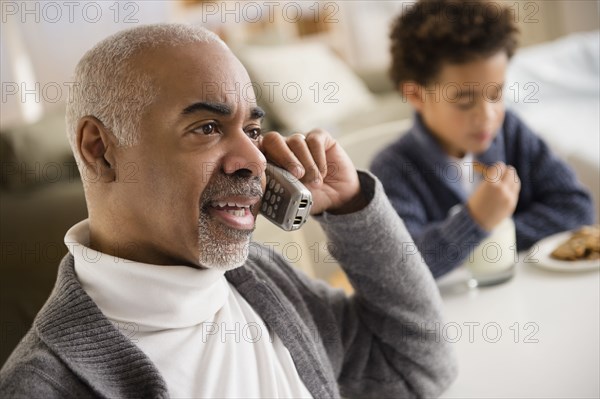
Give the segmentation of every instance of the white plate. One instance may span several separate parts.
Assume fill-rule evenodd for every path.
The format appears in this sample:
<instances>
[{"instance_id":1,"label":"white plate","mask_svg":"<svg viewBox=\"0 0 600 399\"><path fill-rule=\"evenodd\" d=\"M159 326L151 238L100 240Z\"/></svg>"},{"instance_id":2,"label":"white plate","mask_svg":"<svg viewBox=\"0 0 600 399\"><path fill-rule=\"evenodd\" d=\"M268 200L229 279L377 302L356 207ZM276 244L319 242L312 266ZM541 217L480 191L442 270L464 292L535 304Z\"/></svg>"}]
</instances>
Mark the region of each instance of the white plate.
<instances>
[{"instance_id":1,"label":"white plate","mask_svg":"<svg viewBox=\"0 0 600 399\"><path fill-rule=\"evenodd\" d=\"M600 269L600 259L590 260L565 261L552 258L550 255L557 247L568 240L573 232L567 231L544 238L534 245L530 250L527 258L529 263L542 268L555 271L568 272L588 271L589 270Z\"/></svg>"}]
</instances>

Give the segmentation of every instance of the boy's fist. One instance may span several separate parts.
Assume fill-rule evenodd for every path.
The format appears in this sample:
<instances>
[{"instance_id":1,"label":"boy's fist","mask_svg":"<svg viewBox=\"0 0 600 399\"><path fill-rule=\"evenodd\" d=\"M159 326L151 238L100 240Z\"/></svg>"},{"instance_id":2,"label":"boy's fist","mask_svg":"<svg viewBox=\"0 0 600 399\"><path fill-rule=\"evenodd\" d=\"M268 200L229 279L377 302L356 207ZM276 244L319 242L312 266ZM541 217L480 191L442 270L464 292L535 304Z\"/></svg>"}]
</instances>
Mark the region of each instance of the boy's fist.
<instances>
[{"instance_id":1,"label":"boy's fist","mask_svg":"<svg viewBox=\"0 0 600 399\"><path fill-rule=\"evenodd\" d=\"M508 166L501 162L499 162L488 168L483 174L483 181L467 201L467 207L474 220L486 231L490 231L503 220L507 217L511 216L516 207L521 186L520 180L514 167Z\"/></svg>"}]
</instances>

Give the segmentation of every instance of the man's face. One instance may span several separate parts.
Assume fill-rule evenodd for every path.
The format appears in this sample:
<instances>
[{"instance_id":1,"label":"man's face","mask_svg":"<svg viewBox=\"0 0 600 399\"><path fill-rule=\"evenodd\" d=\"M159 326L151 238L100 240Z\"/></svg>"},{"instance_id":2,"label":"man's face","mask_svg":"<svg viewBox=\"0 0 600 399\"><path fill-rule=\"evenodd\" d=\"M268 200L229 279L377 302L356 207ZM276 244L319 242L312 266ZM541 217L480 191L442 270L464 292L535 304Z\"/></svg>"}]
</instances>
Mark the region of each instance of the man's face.
<instances>
[{"instance_id":1,"label":"man's face","mask_svg":"<svg viewBox=\"0 0 600 399\"><path fill-rule=\"evenodd\" d=\"M159 264L185 264L195 266L228 269L243 265L264 185L263 173L266 160L258 148L262 111L257 107L248 75L237 59L226 49L215 43L199 43L190 45L155 49L136 59L141 70L151 76L158 91L156 99L141 117L139 144L129 148L117 148L118 180L115 184L112 207L119 209L121 224L133 242L122 245L132 245L147 259Z\"/></svg>"},{"instance_id":2,"label":"man's face","mask_svg":"<svg viewBox=\"0 0 600 399\"><path fill-rule=\"evenodd\" d=\"M473 153L478 154L487 150L498 131L504 119L505 111L502 94L508 60L504 51L493 56L462 64L445 64L437 77L437 84L433 84L426 88L422 88L421 94L422 100L417 107L423 118L424 123L432 132L449 155L461 158L466 153Z\"/></svg>"}]
</instances>

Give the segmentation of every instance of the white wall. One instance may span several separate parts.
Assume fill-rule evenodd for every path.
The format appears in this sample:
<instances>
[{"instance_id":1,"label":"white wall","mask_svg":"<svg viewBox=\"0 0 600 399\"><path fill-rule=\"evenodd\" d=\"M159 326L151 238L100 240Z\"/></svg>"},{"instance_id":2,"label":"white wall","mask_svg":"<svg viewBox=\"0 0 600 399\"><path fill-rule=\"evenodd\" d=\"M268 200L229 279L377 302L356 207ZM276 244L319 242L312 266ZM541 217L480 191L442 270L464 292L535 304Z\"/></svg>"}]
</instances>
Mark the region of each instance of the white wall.
<instances>
[{"instance_id":1,"label":"white wall","mask_svg":"<svg viewBox=\"0 0 600 399\"><path fill-rule=\"evenodd\" d=\"M35 96L21 91L22 85L15 63L16 49L10 44L18 41L22 43L32 63L35 82L39 83L41 91L39 99L44 111L63 106L68 94L68 86L64 83L70 81L72 72L77 62L85 52L97 42L110 34L135 25L168 21L168 2L160 1L131 2L101 1L84 1L72 2L54 1L50 2L34 1L27 2L17 1L2 1L0 5L2 14L0 52L1 76L3 96L1 104L0 128L6 128L23 121L22 106L24 99L28 103L35 102ZM14 95L6 95L5 89L15 83L19 86L19 92ZM25 85L24 89L34 89L29 85Z\"/></svg>"},{"instance_id":2,"label":"white wall","mask_svg":"<svg viewBox=\"0 0 600 399\"><path fill-rule=\"evenodd\" d=\"M594 0L571 0L569 1L562 1L558 2L559 12L563 15L562 24L563 31L568 33L573 32L596 30L600 29L600 1Z\"/></svg>"},{"instance_id":3,"label":"white wall","mask_svg":"<svg viewBox=\"0 0 600 399\"><path fill-rule=\"evenodd\" d=\"M26 107L36 107L31 102L33 95L25 95L21 90L15 95L6 95L6 85L22 82L15 68L15 49L9 44L15 42L13 35L17 35L31 61L34 79L42 89L40 100L41 108L45 111L62 106L67 96L70 77L76 63L83 53L99 40L114 32L134 25L175 20L198 20L198 13L188 7L181 7L174 1L80 1L76 2L54 1L1 1L0 5L2 9L0 60L3 99L0 105L0 128L5 128L23 121L23 99ZM389 60L389 29L391 21L400 10L414 2L409 0L387 1L383 0L369 1L335 2L338 11L334 17L339 21L334 28L335 45L354 68L386 71ZM522 44L527 45L536 44L573 32L600 28L598 16L599 2L595 0L531 0L526 1L502 0L517 10L522 31ZM222 1L217 3L223 8Z\"/></svg>"}]
</instances>

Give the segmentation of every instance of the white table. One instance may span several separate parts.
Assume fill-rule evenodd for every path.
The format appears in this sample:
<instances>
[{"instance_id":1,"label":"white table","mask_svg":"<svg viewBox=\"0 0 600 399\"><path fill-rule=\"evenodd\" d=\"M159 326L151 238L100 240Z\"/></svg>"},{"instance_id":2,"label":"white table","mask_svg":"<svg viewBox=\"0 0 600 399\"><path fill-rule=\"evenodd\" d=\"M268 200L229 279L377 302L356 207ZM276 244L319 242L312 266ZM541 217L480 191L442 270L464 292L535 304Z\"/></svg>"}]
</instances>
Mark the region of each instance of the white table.
<instances>
[{"instance_id":1,"label":"white table","mask_svg":"<svg viewBox=\"0 0 600 399\"><path fill-rule=\"evenodd\" d=\"M460 372L456 382L443 394L443 398L528 397L550 398L557 397L600 397L600 275L598 271L571 273L547 271L524 261L524 254L520 256L513 279L500 285L473 289L466 288L467 273L459 268L438 283L446 305L446 321L440 329L441 337L453 343L458 356Z\"/></svg>"}]
</instances>

